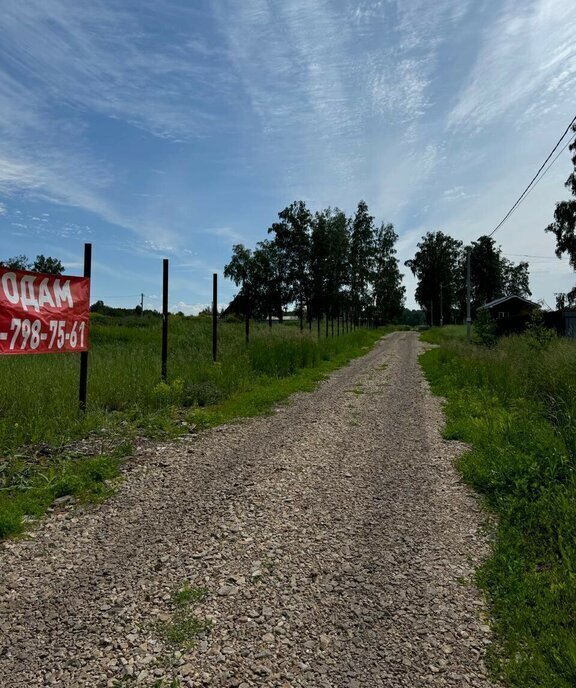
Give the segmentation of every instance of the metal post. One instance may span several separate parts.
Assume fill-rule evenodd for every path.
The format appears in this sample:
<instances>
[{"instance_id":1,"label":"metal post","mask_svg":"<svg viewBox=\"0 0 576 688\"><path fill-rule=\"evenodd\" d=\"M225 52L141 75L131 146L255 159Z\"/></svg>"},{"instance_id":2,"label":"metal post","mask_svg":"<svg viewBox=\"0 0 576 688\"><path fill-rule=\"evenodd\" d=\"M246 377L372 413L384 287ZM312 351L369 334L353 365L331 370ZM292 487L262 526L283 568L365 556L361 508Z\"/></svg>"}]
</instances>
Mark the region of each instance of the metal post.
<instances>
[{"instance_id":1,"label":"metal post","mask_svg":"<svg viewBox=\"0 0 576 688\"><path fill-rule=\"evenodd\" d=\"M246 344L249 344L250 338L250 301L249 288L244 282L245 306L245 338Z\"/></svg>"},{"instance_id":2,"label":"metal post","mask_svg":"<svg viewBox=\"0 0 576 688\"><path fill-rule=\"evenodd\" d=\"M142 318L143 314L144 298L144 293L141 293L141 301L140 303L141 307L141 311L140 315Z\"/></svg>"},{"instance_id":3,"label":"metal post","mask_svg":"<svg viewBox=\"0 0 576 688\"><path fill-rule=\"evenodd\" d=\"M161 377L163 382L167 382L167 372L168 326L168 289L169 267L169 259L163 259L163 287L162 310L162 338L161 361Z\"/></svg>"},{"instance_id":4,"label":"metal post","mask_svg":"<svg viewBox=\"0 0 576 688\"><path fill-rule=\"evenodd\" d=\"M213 273L213 295L212 318L212 351L213 361L216 362L217 358L218 317L217 292L217 273Z\"/></svg>"},{"instance_id":5,"label":"metal post","mask_svg":"<svg viewBox=\"0 0 576 688\"><path fill-rule=\"evenodd\" d=\"M442 328L443 324L443 285L441 282L440 287L440 325Z\"/></svg>"},{"instance_id":6,"label":"metal post","mask_svg":"<svg viewBox=\"0 0 576 688\"><path fill-rule=\"evenodd\" d=\"M467 299L466 314L467 336L467 341L470 345L471 341L471 322L472 324L471 315L471 251L470 247L467 247L467 272L466 281Z\"/></svg>"},{"instance_id":7,"label":"metal post","mask_svg":"<svg viewBox=\"0 0 576 688\"><path fill-rule=\"evenodd\" d=\"M87 387L88 365L88 351L84 351L80 353L80 369L79 392L79 407L81 412L86 412L87 406ZM92 247L92 243L84 243L84 277L90 279L91 275Z\"/></svg>"}]
</instances>

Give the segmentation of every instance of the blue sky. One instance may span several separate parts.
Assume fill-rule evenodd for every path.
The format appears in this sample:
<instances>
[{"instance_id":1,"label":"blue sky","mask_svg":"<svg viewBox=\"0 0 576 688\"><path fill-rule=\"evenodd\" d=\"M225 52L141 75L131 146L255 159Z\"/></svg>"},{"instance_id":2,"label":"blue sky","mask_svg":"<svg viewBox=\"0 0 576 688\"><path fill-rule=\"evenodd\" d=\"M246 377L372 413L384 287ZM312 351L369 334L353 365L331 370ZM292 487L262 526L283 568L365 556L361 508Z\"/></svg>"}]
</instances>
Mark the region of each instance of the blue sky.
<instances>
[{"instance_id":1,"label":"blue sky","mask_svg":"<svg viewBox=\"0 0 576 688\"><path fill-rule=\"evenodd\" d=\"M93 298L132 307L144 291L148 307L160 307L161 258L171 258L171 308L193 313L211 301L211 272L221 272L234 243L256 244L285 205L302 198L314 210L336 205L350 213L363 198L377 219L395 223L401 260L412 257L418 239L428 230L442 230L467 242L492 230L516 199L576 112L576 17L572 0L164 0L1 0L0 27L0 256L44 253L62 258L70 274L80 274L83 242L94 243ZM495 237L513 261L530 254L532 295L554 305L554 293L571 289L575 275L567 263L554 258L554 238L543 231L552 218L555 202L569 195L563 185L571 167L568 150ZM220 301L224 305L236 290L231 283L222 283ZM414 280L406 273L408 305L413 306Z\"/></svg>"}]
</instances>

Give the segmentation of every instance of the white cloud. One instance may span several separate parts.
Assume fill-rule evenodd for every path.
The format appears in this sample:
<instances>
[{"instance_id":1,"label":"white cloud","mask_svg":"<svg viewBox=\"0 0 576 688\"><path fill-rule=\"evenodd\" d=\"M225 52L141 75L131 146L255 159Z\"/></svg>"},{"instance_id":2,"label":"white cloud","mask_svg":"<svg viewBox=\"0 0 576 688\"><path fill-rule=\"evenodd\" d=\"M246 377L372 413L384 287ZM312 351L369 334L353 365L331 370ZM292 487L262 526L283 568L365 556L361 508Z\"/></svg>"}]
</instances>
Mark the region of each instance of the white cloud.
<instances>
[{"instance_id":1,"label":"white cloud","mask_svg":"<svg viewBox=\"0 0 576 688\"><path fill-rule=\"evenodd\" d=\"M197 303L189 304L183 301L179 301L174 304L170 306L170 312L176 312L180 311L187 315L197 315L206 308L210 308L212 304L204 303Z\"/></svg>"},{"instance_id":2,"label":"white cloud","mask_svg":"<svg viewBox=\"0 0 576 688\"><path fill-rule=\"evenodd\" d=\"M520 122L532 122L537 117L541 122L558 103L570 100L576 87L576 17L572 0L506 0L497 21L485 30L483 43L469 81L460 95L448 121L450 126L485 127L508 112L520 113Z\"/></svg>"},{"instance_id":3,"label":"white cloud","mask_svg":"<svg viewBox=\"0 0 576 688\"><path fill-rule=\"evenodd\" d=\"M162 3L162 14L151 0L120 5L102 0L31 0L23 4L15 0L5 0L0 17L3 59L0 69L0 193L9 194L24 191L35 198L87 209L108 221L165 243L176 241L175 233L164 222L155 222L150 205L112 201L120 170L89 138L92 118L106 117L164 139L178 141L200 138L222 126L218 105L227 101L231 91L231 71L222 67L225 56L204 56L193 37L198 11L174 0ZM162 20L168 18L180 27L168 42Z\"/></svg>"},{"instance_id":4,"label":"white cloud","mask_svg":"<svg viewBox=\"0 0 576 688\"><path fill-rule=\"evenodd\" d=\"M220 238L227 242L239 243L246 240L245 239L242 234L236 230L232 228L227 226L222 227L210 228L203 230L203 233Z\"/></svg>"},{"instance_id":5,"label":"white cloud","mask_svg":"<svg viewBox=\"0 0 576 688\"><path fill-rule=\"evenodd\" d=\"M6 204L0 203L0 216L4 215L7 213L7 209L5 205Z\"/></svg>"}]
</instances>

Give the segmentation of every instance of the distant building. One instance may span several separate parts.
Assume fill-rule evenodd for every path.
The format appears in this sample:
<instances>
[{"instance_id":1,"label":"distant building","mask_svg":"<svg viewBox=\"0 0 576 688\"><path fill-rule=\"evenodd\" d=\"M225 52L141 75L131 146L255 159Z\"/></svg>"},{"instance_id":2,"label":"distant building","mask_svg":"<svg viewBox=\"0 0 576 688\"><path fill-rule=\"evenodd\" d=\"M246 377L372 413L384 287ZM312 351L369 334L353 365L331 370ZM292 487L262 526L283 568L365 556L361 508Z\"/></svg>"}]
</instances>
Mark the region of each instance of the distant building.
<instances>
[{"instance_id":1,"label":"distant building","mask_svg":"<svg viewBox=\"0 0 576 688\"><path fill-rule=\"evenodd\" d=\"M496 299L481 306L478 310L487 310L496 324L496 334L499 335L515 333L524 331L529 324L531 315L536 309L540 308L539 304L533 302L521 296L515 295L510 295Z\"/></svg>"}]
</instances>

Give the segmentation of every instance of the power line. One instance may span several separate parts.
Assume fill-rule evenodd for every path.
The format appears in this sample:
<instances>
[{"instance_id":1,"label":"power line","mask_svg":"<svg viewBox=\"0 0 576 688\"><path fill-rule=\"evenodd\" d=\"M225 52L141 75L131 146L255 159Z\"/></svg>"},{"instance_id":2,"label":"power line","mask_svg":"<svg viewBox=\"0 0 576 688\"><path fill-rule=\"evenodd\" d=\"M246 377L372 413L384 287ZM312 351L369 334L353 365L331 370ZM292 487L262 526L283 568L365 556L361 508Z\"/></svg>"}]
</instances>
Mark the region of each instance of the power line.
<instances>
[{"instance_id":1,"label":"power line","mask_svg":"<svg viewBox=\"0 0 576 688\"><path fill-rule=\"evenodd\" d=\"M531 191L534 189L547 173L561 155L570 145L572 143L576 140L576 135L572 136L564 146L557 154L547 167L542 174L536 181L530 190Z\"/></svg>"},{"instance_id":2,"label":"power line","mask_svg":"<svg viewBox=\"0 0 576 688\"><path fill-rule=\"evenodd\" d=\"M526 188L522 193L508 212L504 217L488 236L493 236L496 232L506 221L510 217L514 211L533 187L535 185L536 181L540 174L560 145L576 120L576 115L570 123L550 153L540 167Z\"/></svg>"},{"instance_id":3,"label":"power line","mask_svg":"<svg viewBox=\"0 0 576 688\"><path fill-rule=\"evenodd\" d=\"M557 261L558 259L557 257L553 256L534 255L528 254L503 253L503 255L513 257L524 257L528 258L541 259Z\"/></svg>"}]
</instances>

